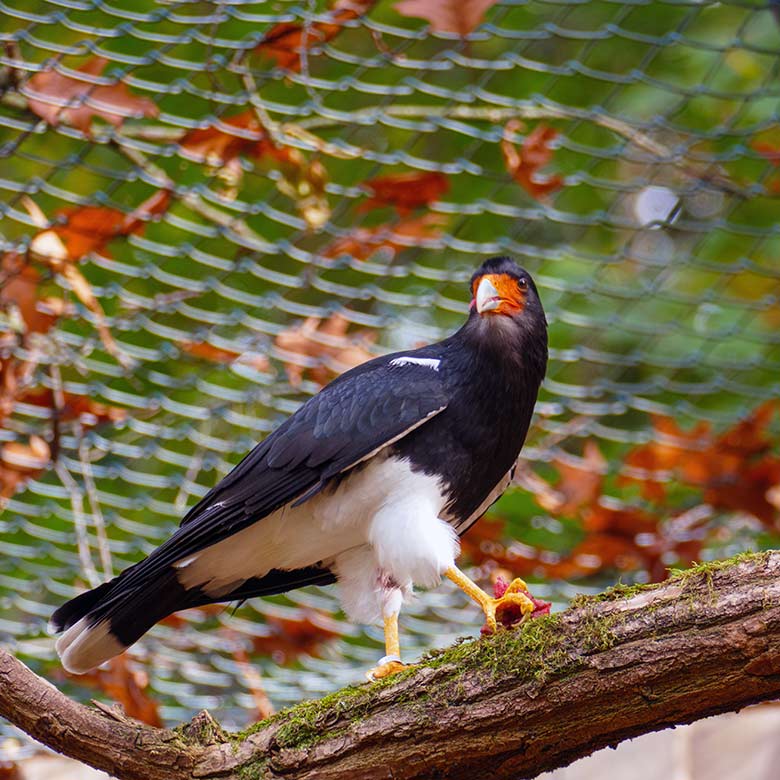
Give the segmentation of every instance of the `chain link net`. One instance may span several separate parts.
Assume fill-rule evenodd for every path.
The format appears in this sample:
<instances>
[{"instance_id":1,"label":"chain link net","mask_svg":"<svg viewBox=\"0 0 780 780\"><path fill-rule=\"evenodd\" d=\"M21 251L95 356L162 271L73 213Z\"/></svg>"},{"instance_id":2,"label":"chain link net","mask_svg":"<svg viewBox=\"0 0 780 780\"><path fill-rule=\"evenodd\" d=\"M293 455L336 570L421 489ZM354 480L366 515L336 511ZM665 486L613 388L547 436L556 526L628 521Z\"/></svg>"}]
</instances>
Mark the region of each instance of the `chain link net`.
<instances>
[{"instance_id":1,"label":"chain link net","mask_svg":"<svg viewBox=\"0 0 780 780\"><path fill-rule=\"evenodd\" d=\"M596 440L612 477L622 472L626 451L654 439L653 414L674 418L683 429L704 419L721 431L780 393L780 238L777 167L780 29L769 5L757 2L501 0L466 34L433 30L425 20L401 15L390 2L356 3L330 36L334 10L319 2L151 2L147 0L3 0L0 120L0 232L6 272L35 267L36 297L64 301L47 326L31 327L20 299L4 300L4 361L16 360L26 371L0 428L3 489L0 635L22 658L82 700L96 693L60 671L44 626L54 606L146 555L168 536L186 509L323 382L367 356L435 340L459 326L468 307L466 280L488 255L510 253L535 276L550 322L551 361L525 458L540 473ZM227 726L245 726L262 688L277 708L355 682L382 652L380 629L347 624L330 589L309 589L216 611L201 610L157 627L129 652L166 724L183 721L202 707L214 708ZM447 585L419 597L401 619L408 658L478 630L477 611ZM423 208L365 208L367 179L410 172L439 174L448 187ZM561 186L540 195L511 175L504 154L538 128L555 128L542 176L559 175ZM518 490L496 506L526 544L544 533L548 548L568 529ZM35 92L36 74L53 72L89 82L79 99L50 85ZM560 603L588 585L564 580L534 584L534 592ZM106 109L118 80L138 100L120 121ZM103 239L93 237L109 210L141 216ZM97 206L79 231L58 210ZM87 103L94 110L85 123L64 112ZM75 72L95 56L108 62L84 76ZM81 253L72 248L75 234L97 241ZM727 553L747 543L737 534L722 546ZM35 98L62 114L47 121ZM169 191L169 203L142 208Z\"/></svg>"}]
</instances>

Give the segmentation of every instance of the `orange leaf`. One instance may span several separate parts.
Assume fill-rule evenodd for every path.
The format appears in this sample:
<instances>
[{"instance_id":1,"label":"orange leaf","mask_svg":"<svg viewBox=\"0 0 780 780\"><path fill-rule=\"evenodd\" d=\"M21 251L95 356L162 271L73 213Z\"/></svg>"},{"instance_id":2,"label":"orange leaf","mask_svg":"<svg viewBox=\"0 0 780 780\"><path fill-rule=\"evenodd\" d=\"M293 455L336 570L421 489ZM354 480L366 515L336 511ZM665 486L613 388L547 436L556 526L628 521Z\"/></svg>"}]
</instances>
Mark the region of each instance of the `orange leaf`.
<instances>
[{"instance_id":1,"label":"orange leaf","mask_svg":"<svg viewBox=\"0 0 780 780\"><path fill-rule=\"evenodd\" d=\"M393 225L385 224L370 228L358 228L327 246L322 252L322 256L333 258L346 254L358 260L366 260L380 250L386 250L394 255L420 243L438 238L441 234L438 228L445 221L442 215L426 214L418 218L402 220Z\"/></svg>"},{"instance_id":2,"label":"orange leaf","mask_svg":"<svg viewBox=\"0 0 780 780\"><path fill-rule=\"evenodd\" d=\"M228 118L222 118L204 128L199 128L188 132L180 142L180 149L190 158L213 165L223 165L242 154L258 157L265 153L265 144L266 134L252 109Z\"/></svg>"},{"instance_id":3,"label":"orange leaf","mask_svg":"<svg viewBox=\"0 0 780 780\"><path fill-rule=\"evenodd\" d=\"M324 322L314 317L307 318L301 325L288 328L277 335L275 345L284 362L290 383L294 386L300 385L306 370L310 371L312 379L320 384L324 384L331 378L375 356L366 347L375 341L377 335L368 331L362 331L347 336L348 321L341 313L334 313Z\"/></svg>"},{"instance_id":4,"label":"orange leaf","mask_svg":"<svg viewBox=\"0 0 780 780\"><path fill-rule=\"evenodd\" d=\"M601 494L604 478L604 471L607 464L595 441L590 440L585 443L583 458L577 458L570 455L565 459L556 458L553 463L560 475L559 480L554 487L554 491L544 491L535 493L535 497L540 506L555 515L574 516L581 508L593 505Z\"/></svg>"},{"instance_id":5,"label":"orange leaf","mask_svg":"<svg viewBox=\"0 0 780 780\"><path fill-rule=\"evenodd\" d=\"M433 31L456 33L463 37L467 35L482 23L486 13L498 0L403 0L393 7L402 16L422 18L429 22Z\"/></svg>"},{"instance_id":6,"label":"orange leaf","mask_svg":"<svg viewBox=\"0 0 780 780\"><path fill-rule=\"evenodd\" d=\"M446 175L436 172L410 172L385 176L368 180L362 183L371 193L371 197L360 206L361 212L384 206L392 206L396 208L400 216L404 216L416 208L427 206L438 199L449 190L449 181Z\"/></svg>"},{"instance_id":7,"label":"orange leaf","mask_svg":"<svg viewBox=\"0 0 780 780\"><path fill-rule=\"evenodd\" d=\"M36 388L24 392L17 396L17 402L46 408L57 414L60 421L65 422L80 420L83 425L90 426L107 422L113 423L124 421L127 417L127 410L98 402L89 397L67 392L63 393L62 408L56 409L53 391L47 388Z\"/></svg>"},{"instance_id":8,"label":"orange leaf","mask_svg":"<svg viewBox=\"0 0 780 780\"><path fill-rule=\"evenodd\" d=\"M24 256L11 252L3 256L0 262L0 308L6 309L10 304L17 308L24 322L26 333L46 333L57 321L62 316L69 312L68 304L62 299L54 297L39 297L39 290L42 280L39 272L31 266Z\"/></svg>"},{"instance_id":9,"label":"orange leaf","mask_svg":"<svg viewBox=\"0 0 780 780\"><path fill-rule=\"evenodd\" d=\"M170 205L171 193L167 190L159 190L131 212L127 213L108 207L87 205L61 209L56 212L56 224L36 234L31 243L31 248L35 254L48 262L58 272L64 262L75 262L92 252L102 251L110 241L119 237L141 232L148 220L165 212Z\"/></svg>"},{"instance_id":10,"label":"orange leaf","mask_svg":"<svg viewBox=\"0 0 780 780\"><path fill-rule=\"evenodd\" d=\"M764 157L775 167L780 167L780 146L768 143L769 142L753 142L752 146L754 150Z\"/></svg>"},{"instance_id":11,"label":"orange leaf","mask_svg":"<svg viewBox=\"0 0 780 780\"><path fill-rule=\"evenodd\" d=\"M179 347L185 352L199 358L212 362L226 364L231 364L237 361L248 365L260 372L269 371L270 364L266 356L255 352L241 352L217 347L207 342L179 342Z\"/></svg>"},{"instance_id":12,"label":"orange leaf","mask_svg":"<svg viewBox=\"0 0 780 780\"><path fill-rule=\"evenodd\" d=\"M519 120L510 120L505 127L505 133L501 143L501 148L507 170L518 183L534 198L541 199L564 186L564 179L557 174L541 178L538 171L552 160L554 153L548 144L558 135L558 131L541 123L523 140L519 150L509 139L509 135L516 132L524 126Z\"/></svg>"},{"instance_id":13,"label":"orange leaf","mask_svg":"<svg viewBox=\"0 0 780 780\"><path fill-rule=\"evenodd\" d=\"M97 84L93 81L59 73L52 67L33 76L23 88L30 110L54 127L62 121L88 134L93 117L99 117L119 128L127 117L156 117L159 109L150 99L133 95L125 84L119 82L108 85ZM79 68L77 72L94 78L101 74L108 62L105 58L94 56Z\"/></svg>"},{"instance_id":14,"label":"orange leaf","mask_svg":"<svg viewBox=\"0 0 780 780\"><path fill-rule=\"evenodd\" d=\"M276 182L277 189L294 200L301 214L309 226L316 229L322 226L331 215L325 192L327 173L323 165L318 160L308 161L304 154L296 148L275 143L262 126L254 112L250 110L226 119L221 119L207 127L190 131L182 140L180 146L186 157L211 165L222 166L222 172L229 171L232 163L240 154L256 159L271 158L276 162L282 175ZM240 182L241 169L236 165L233 179Z\"/></svg>"},{"instance_id":15,"label":"orange leaf","mask_svg":"<svg viewBox=\"0 0 780 780\"><path fill-rule=\"evenodd\" d=\"M290 664L302 655L317 655L323 643L340 635L337 622L327 615L312 609L303 608L297 618L284 618L276 616L266 616L264 633L251 636L255 652L271 657L278 664Z\"/></svg>"},{"instance_id":16,"label":"orange leaf","mask_svg":"<svg viewBox=\"0 0 780 780\"><path fill-rule=\"evenodd\" d=\"M127 716L156 727L162 726L158 703L148 693L149 682L147 674L140 669L131 669L125 653L113 658L99 668L82 675L67 675L77 682L101 691L114 701L122 705Z\"/></svg>"},{"instance_id":17,"label":"orange leaf","mask_svg":"<svg viewBox=\"0 0 780 780\"><path fill-rule=\"evenodd\" d=\"M0 448L0 501L9 498L24 484L30 479L34 478L41 474L50 461L51 453L50 447L41 437L31 436L28 443L17 441L4 443Z\"/></svg>"},{"instance_id":18,"label":"orange leaf","mask_svg":"<svg viewBox=\"0 0 780 780\"><path fill-rule=\"evenodd\" d=\"M314 47L332 40L341 32L345 23L359 18L370 10L377 0L335 0L325 20L306 24L296 23L279 23L269 30L254 50L263 56L273 60L277 66L295 72L300 70L302 53Z\"/></svg>"}]
</instances>

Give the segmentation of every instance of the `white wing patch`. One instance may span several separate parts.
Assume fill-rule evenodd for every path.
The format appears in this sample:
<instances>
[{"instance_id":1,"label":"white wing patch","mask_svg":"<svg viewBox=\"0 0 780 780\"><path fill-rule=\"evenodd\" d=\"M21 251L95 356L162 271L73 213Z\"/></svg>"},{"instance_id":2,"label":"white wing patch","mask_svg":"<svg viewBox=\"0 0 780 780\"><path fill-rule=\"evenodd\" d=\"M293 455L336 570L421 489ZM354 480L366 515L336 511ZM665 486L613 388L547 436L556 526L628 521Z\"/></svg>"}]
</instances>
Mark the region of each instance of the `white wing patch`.
<instances>
[{"instance_id":1,"label":"white wing patch","mask_svg":"<svg viewBox=\"0 0 780 780\"><path fill-rule=\"evenodd\" d=\"M420 365L431 369L435 371L439 371L440 359L407 357L399 357L390 361L389 365L393 366L416 365Z\"/></svg>"}]
</instances>

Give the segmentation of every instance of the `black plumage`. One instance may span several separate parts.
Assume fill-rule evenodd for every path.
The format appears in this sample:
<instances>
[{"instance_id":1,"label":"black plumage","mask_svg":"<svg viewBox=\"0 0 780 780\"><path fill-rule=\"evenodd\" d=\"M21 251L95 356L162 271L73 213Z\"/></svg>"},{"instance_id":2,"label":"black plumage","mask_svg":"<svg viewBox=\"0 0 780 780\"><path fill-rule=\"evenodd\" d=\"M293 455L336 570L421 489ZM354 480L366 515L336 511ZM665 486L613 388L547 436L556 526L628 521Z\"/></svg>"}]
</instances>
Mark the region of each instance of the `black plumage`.
<instances>
[{"instance_id":1,"label":"black plumage","mask_svg":"<svg viewBox=\"0 0 780 780\"><path fill-rule=\"evenodd\" d=\"M508 258L493 258L485 262L472 279L472 292L483 277L494 281L503 290L482 314L474 304L465 325L440 343L376 358L343 374L306 403L254 449L230 473L188 512L174 535L142 561L130 567L112 581L79 596L59 608L51 618L55 630L69 629L78 623L80 632L58 648L62 652L100 623L125 647L165 616L178 609L281 592L309 584L328 584L335 580L333 561L317 558L289 571L270 565L256 576L240 576L229 590L210 589L208 579L199 585L182 584L181 570L206 550L257 524L261 531L266 517L283 518L286 511L305 510L317 495L321 506L358 472L388 458L414 473L430 476L441 488L443 507L442 515L461 535L498 495L517 458L528 429L547 358L546 320L531 276ZM90 662L101 656L84 640L82 653Z\"/></svg>"}]
</instances>

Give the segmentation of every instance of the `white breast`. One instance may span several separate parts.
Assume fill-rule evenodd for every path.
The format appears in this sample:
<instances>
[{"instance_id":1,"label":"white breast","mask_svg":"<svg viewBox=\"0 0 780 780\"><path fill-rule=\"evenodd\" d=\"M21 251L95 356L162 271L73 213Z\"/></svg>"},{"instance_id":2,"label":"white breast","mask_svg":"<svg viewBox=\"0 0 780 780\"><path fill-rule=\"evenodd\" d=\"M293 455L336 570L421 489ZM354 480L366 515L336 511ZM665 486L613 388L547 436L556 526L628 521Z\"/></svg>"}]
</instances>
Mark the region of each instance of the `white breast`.
<instances>
[{"instance_id":1,"label":"white breast","mask_svg":"<svg viewBox=\"0 0 780 780\"><path fill-rule=\"evenodd\" d=\"M292 570L330 561L345 551L367 544L373 548L379 563L405 580L428 581L441 556L436 550L445 547L445 557L451 557L452 544L445 539L453 534L447 523L438 519L446 500L437 478L412 471L407 462L381 453L344 479L335 490L325 490L297 507L287 506L201 552L177 562L179 582L187 588L202 586L209 595L216 596L229 592L246 579L263 576L273 569Z\"/></svg>"}]
</instances>

